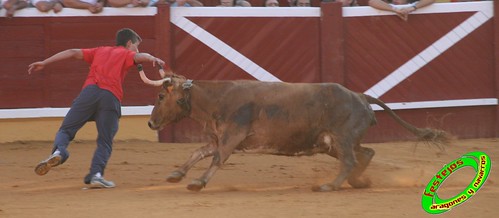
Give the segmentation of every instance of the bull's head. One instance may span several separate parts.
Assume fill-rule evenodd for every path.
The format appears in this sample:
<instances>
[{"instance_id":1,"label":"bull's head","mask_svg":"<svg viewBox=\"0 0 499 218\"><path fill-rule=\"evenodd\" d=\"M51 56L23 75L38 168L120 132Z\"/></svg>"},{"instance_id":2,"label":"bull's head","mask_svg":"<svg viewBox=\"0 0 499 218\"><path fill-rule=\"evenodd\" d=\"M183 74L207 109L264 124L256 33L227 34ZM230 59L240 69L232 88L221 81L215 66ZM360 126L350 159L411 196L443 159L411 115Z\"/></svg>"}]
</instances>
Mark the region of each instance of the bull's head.
<instances>
[{"instance_id":1,"label":"bull's head","mask_svg":"<svg viewBox=\"0 0 499 218\"><path fill-rule=\"evenodd\" d=\"M182 76L171 74L167 75L160 67L160 73L163 79L159 80L149 80L141 68L139 67L140 76L144 83L155 86L162 86L162 88L158 95L148 123L149 127L154 130L159 130L170 123L178 121L190 114L190 94L189 90L192 85L192 80L187 80Z\"/></svg>"}]
</instances>

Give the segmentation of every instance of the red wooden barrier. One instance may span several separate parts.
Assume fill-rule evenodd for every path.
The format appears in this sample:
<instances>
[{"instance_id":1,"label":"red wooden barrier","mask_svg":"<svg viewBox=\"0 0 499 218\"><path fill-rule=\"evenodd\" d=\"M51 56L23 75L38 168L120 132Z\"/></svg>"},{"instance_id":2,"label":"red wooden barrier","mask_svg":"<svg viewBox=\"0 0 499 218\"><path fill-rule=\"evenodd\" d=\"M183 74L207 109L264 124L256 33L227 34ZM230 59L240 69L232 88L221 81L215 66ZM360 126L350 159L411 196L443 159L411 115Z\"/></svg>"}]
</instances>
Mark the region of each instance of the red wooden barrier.
<instances>
[{"instance_id":1,"label":"red wooden barrier","mask_svg":"<svg viewBox=\"0 0 499 218\"><path fill-rule=\"evenodd\" d=\"M71 10L55 15L21 11L12 19L0 18L1 49L0 62L0 118L3 109L22 108L68 107L78 92L86 75L88 66L78 61L54 64L39 74L28 76L26 70L28 64L47 57L63 49L91 47L113 43L115 31L123 27L135 29L144 39L140 49L167 60L175 71L195 80L206 79L274 79L290 82L338 82L355 91L371 94L390 104L402 118L419 126L429 125L447 130L461 138L499 137L499 109L497 103L499 95L499 66L496 61L499 52L498 19L492 12L498 12L498 3L487 2L437 4L417 11L406 23L390 13L376 11L369 7L343 8L337 3L323 3L320 8L281 8L277 9L247 8L172 8L161 4L157 9L107 9L99 16ZM124 106L143 106L153 104L158 89L143 84L133 69L125 81ZM370 130L366 138L368 142L403 140L409 138L384 112L377 112L378 126ZM158 134L161 142L204 141L200 127L187 120L171 126ZM151 66L145 66L151 77L158 78Z\"/></svg>"},{"instance_id":2,"label":"red wooden barrier","mask_svg":"<svg viewBox=\"0 0 499 218\"><path fill-rule=\"evenodd\" d=\"M499 62L497 61L499 58L499 16L494 16L494 26L493 30L494 40L494 55L493 57L495 65L495 83L496 91L495 95L499 100ZM495 120L494 137L499 137L499 107L496 107L495 116ZM499 14L499 4L496 2L494 2L494 13L495 15Z\"/></svg>"}]
</instances>

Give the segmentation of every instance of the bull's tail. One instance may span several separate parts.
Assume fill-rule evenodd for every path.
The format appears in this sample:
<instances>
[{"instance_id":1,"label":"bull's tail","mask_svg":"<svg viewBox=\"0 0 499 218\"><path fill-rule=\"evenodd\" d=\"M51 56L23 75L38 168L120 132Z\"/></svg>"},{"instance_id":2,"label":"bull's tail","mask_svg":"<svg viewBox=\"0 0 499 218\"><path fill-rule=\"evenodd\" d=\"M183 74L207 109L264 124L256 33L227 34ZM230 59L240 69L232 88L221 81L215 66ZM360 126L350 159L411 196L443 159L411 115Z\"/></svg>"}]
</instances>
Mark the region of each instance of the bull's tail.
<instances>
[{"instance_id":1,"label":"bull's tail","mask_svg":"<svg viewBox=\"0 0 499 218\"><path fill-rule=\"evenodd\" d=\"M442 130L435 129L429 128L418 128L402 119L390 108L386 104L380 100L371 96L363 94L370 104L375 104L381 107L398 123L405 128L418 137L419 140L432 144L436 145L439 149L443 150L445 145L449 145L453 137L448 133Z\"/></svg>"}]
</instances>

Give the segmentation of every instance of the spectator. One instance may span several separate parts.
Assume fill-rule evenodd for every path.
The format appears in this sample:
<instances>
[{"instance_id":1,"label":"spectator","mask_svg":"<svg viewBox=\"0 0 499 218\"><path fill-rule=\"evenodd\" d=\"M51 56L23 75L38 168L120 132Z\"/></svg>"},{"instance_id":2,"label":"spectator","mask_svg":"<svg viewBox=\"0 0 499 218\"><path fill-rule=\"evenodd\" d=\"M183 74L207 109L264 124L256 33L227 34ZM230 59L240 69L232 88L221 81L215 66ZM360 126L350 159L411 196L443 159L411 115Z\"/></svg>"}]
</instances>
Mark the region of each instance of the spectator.
<instances>
[{"instance_id":1,"label":"spectator","mask_svg":"<svg viewBox=\"0 0 499 218\"><path fill-rule=\"evenodd\" d=\"M28 0L1 0L2 5L6 10L6 17L10 18L14 16L15 11L28 7L29 3Z\"/></svg>"},{"instance_id":2,"label":"spectator","mask_svg":"<svg viewBox=\"0 0 499 218\"><path fill-rule=\"evenodd\" d=\"M148 7L150 2L150 0L107 0L107 6L112 7Z\"/></svg>"},{"instance_id":3,"label":"spectator","mask_svg":"<svg viewBox=\"0 0 499 218\"><path fill-rule=\"evenodd\" d=\"M32 5L36 7L39 11L43 12L47 12L51 10L53 10L55 14L56 13L60 12L63 8L62 4L58 1L60 0L32 0Z\"/></svg>"},{"instance_id":4,"label":"spectator","mask_svg":"<svg viewBox=\"0 0 499 218\"><path fill-rule=\"evenodd\" d=\"M296 0L296 7L311 7L311 1L309 0Z\"/></svg>"},{"instance_id":5,"label":"spectator","mask_svg":"<svg viewBox=\"0 0 499 218\"><path fill-rule=\"evenodd\" d=\"M248 1L244 0L220 0L220 5L216 6L219 7L251 7L251 5Z\"/></svg>"},{"instance_id":6,"label":"spectator","mask_svg":"<svg viewBox=\"0 0 499 218\"><path fill-rule=\"evenodd\" d=\"M232 0L220 0L220 5L216 6L219 7L234 7L234 1Z\"/></svg>"},{"instance_id":7,"label":"spectator","mask_svg":"<svg viewBox=\"0 0 499 218\"><path fill-rule=\"evenodd\" d=\"M235 7L250 7L253 5L249 4L251 3L245 0L236 0L235 3Z\"/></svg>"},{"instance_id":8,"label":"spectator","mask_svg":"<svg viewBox=\"0 0 499 218\"><path fill-rule=\"evenodd\" d=\"M264 3L264 7L279 7L279 1L275 0L265 0Z\"/></svg>"},{"instance_id":9,"label":"spectator","mask_svg":"<svg viewBox=\"0 0 499 218\"><path fill-rule=\"evenodd\" d=\"M203 3L197 0L168 0L168 4L169 3L171 7L200 7L204 6Z\"/></svg>"},{"instance_id":10,"label":"spectator","mask_svg":"<svg viewBox=\"0 0 499 218\"><path fill-rule=\"evenodd\" d=\"M421 1L413 0L407 0L406 3L411 3L406 5L398 7L395 7L394 4L390 4L384 1L380 0L369 0L369 4L370 6L379 10L390 11L395 13L402 19L406 21L408 20L408 18L409 14L415 11L420 8L425 7L434 3L436 1L434 0L419 0Z\"/></svg>"},{"instance_id":11,"label":"spectator","mask_svg":"<svg viewBox=\"0 0 499 218\"><path fill-rule=\"evenodd\" d=\"M396 5L404 5L409 4L409 1L407 0L392 0L391 3L391 4Z\"/></svg>"},{"instance_id":12,"label":"spectator","mask_svg":"<svg viewBox=\"0 0 499 218\"><path fill-rule=\"evenodd\" d=\"M95 13L99 13L103 10L104 4L101 0L61 0L64 7L70 8L81 9L86 9L95 14Z\"/></svg>"},{"instance_id":13,"label":"spectator","mask_svg":"<svg viewBox=\"0 0 499 218\"><path fill-rule=\"evenodd\" d=\"M357 0L335 0L335 2L340 2L343 4L343 8L344 7L358 6Z\"/></svg>"}]
</instances>

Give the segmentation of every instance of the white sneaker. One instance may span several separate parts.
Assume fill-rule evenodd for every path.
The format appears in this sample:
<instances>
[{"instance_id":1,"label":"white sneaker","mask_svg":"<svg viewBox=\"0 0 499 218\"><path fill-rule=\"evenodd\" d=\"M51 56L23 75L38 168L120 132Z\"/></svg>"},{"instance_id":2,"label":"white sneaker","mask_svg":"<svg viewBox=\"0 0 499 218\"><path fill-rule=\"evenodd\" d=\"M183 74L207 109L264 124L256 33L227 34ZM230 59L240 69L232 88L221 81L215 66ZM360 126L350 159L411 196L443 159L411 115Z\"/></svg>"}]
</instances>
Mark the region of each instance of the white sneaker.
<instances>
[{"instance_id":1,"label":"white sneaker","mask_svg":"<svg viewBox=\"0 0 499 218\"><path fill-rule=\"evenodd\" d=\"M109 188L114 188L115 186L114 182L105 180L103 177L101 177L93 176L90 182L90 184L92 187Z\"/></svg>"},{"instance_id":2,"label":"white sneaker","mask_svg":"<svg viewBox=\"0 0 499 218\"><path fill-rule=\"evenodd\" d=\"M35 173L39 175L43 175L47 174L52 167L55 167L61 164L62 157L58 154L54 154L50 156L45 160L39 163L35 168Z\"/></svg>"}]
</instances>

